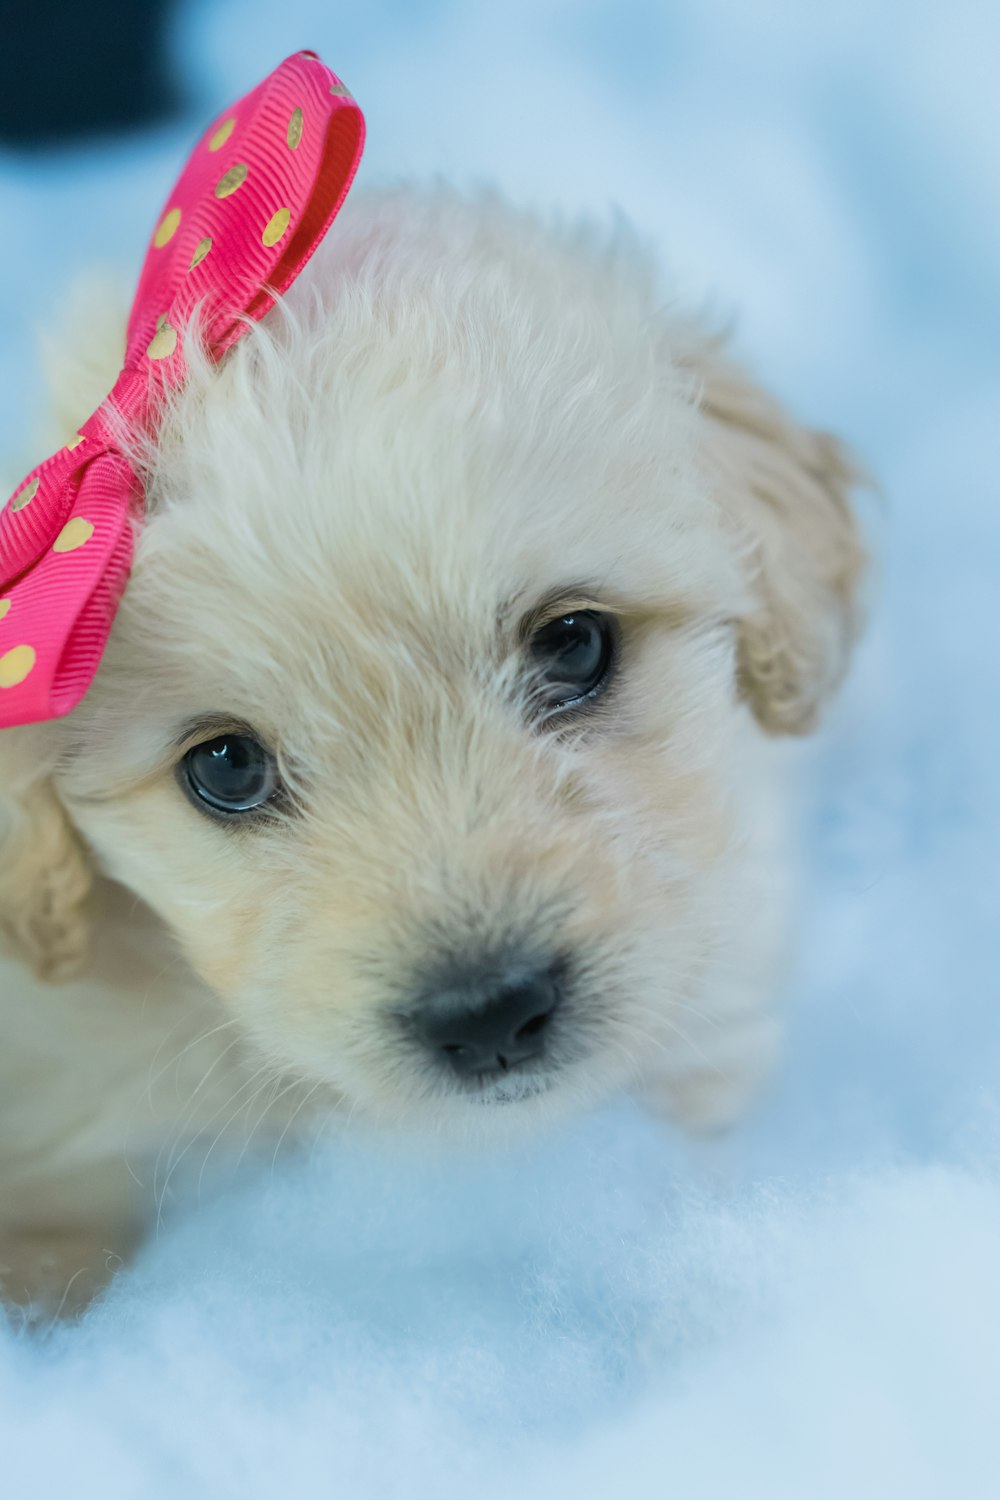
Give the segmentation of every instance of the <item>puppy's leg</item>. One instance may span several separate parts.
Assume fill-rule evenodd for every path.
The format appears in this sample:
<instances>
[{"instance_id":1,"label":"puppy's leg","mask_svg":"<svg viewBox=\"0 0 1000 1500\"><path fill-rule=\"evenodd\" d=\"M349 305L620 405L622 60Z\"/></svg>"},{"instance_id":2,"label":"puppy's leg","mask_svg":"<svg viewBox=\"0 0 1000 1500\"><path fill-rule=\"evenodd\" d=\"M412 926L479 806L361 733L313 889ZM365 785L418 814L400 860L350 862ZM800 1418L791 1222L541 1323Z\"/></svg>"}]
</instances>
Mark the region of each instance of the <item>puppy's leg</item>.
<instances>
[{"instance_id":1,"label":"puppy's leg","mask_svg":"<svg viewBox=\"0 0 1000 1500\"><path fill-rule=\"evenodd\" d=\"M714 1135L735 1126L746 1113L773 1074L780 1049L783 1029L776 1015L762 1010L726 1020L724 1037L706 1035L700 1055L692 1054L686 1067L648 1079L643 1092L650 1106L684 1129L699 1135Z\"/></svg>"},{"instance_id":2,"label":"puppy's leg","mask_svg":"<svg viewBox=\"0 0 1000 1500\"><path fill-rule=\"evenodd\" d=\"M784 1038L784 998L792 939L798 866L789 818L798 795L795 768L766 744L750 740L741 754L742 821L733 845L739 860L728 872L719 903L729 916L725 941L677 1017L670 1064L653 1070L645 1091L653 1106L684 1128L696 1133L713 1134L735 1126L766 1087L777 1067Z\"/></svg>"},{"instance_id":3,"label":"puppy's leg","mask_svg":"<svg viewBox=\"0 0 1000 1500\"><path fill-rule=\"evenodd\" d=\"M35 1325L80 1314L133 1252L142 1234L137 1225L100 1226L84 1224L34 1226L0 1231L0 1302L7 1304L11 1318Z\"/></svg>"}]
</instances>

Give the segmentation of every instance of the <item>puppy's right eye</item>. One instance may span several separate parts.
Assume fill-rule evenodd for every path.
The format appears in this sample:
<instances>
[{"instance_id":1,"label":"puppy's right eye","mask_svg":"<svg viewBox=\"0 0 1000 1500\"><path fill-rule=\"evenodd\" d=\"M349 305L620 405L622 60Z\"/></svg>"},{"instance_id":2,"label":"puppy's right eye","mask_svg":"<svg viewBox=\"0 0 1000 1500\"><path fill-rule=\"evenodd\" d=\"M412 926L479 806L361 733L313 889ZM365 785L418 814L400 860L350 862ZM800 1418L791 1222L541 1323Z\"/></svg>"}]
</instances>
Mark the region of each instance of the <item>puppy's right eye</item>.
<instances>
[{"instance_id":1,"label":"puppy's right eye","mask_svg":"<svg viewBox=\"0 0 1000 1500\"><path fill-rule=\"evenodd\" d=\"M215 738L189 750L178 767L179 780L192 801L204 811L230 816L252 811L271 801L277 792L279 783L276 765L269 751L251 736L233 733Z\"/></svg>"},{"instance_id":2,"label":"puppy's right eye","mask_svg":"<svg viewBox=\"0 0 1000 1500\"><path fill-rule=\"evenodd\" d=\"M552 620L537 630L530 642L530 649L550 711L557 712L580 704L586 699L596 697L605 685L611 673L615 658L616 636L614 624L610 616L594 610L580 610Z\"/></svg>"}]
</instances>

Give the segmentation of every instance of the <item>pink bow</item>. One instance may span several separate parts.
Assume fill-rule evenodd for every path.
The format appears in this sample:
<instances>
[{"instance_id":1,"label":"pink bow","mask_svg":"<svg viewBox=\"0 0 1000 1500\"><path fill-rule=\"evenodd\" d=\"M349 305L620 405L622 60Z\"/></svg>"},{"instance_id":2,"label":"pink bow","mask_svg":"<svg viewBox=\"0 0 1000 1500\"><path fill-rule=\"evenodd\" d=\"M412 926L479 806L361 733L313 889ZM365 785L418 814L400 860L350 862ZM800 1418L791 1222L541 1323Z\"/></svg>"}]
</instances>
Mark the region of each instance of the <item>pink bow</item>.
<instances>
[{"instance_id":1,"label":"pink bow","mask_svg":"<svg viewBox=\"0 0 1000 1500\"><path fill-rule=\"evenodd\" d=\"M197 309L201 337L211 357L218 360L293 282L324 236L350 188L365 141L363 116L345 87L312 51L293 55L215 122L197 146L167 203L152 238L129 319L125 364L108 399L65 448L31 471L0 514L0 728L58 717L74 709L95 676L132 563L135 527L143 511L143 486L119 447L122 429L155 435L166 390L183 384L182 334Z\"/></svg>"}]
</instances>

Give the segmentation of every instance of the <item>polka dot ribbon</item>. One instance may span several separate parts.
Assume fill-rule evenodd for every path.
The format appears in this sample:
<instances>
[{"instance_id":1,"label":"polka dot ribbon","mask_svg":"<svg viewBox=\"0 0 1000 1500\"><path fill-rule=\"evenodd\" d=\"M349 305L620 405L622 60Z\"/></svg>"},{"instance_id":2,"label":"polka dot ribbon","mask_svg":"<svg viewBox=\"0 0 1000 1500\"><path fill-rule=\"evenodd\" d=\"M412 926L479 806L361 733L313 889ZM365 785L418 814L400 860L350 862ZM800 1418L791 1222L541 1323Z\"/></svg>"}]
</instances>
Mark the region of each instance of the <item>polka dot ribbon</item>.
<instances>
[{"instance_id":1,"label":"polka dot ribbon","mask_svg":"<svg viewBox=\"0 0 1000 1500\"><path fill-rule=\"evenodd\" d=\"M310 51L287 58L271 75L216 120L197 145L165 207L150 243L129 321L124 367L108 399L62 450L45 461L24 480L0 513L0 728L55 718L70 712L86 693L96 673L132 563L135 527L143 512L143 485L122 451L122 433L155 434L165 395L184 380L183 333L194 317L209 355L218 360L292 283L321 241L349 190L364 146L364 118L343 83Z\"/></svg>"}]
</instances>

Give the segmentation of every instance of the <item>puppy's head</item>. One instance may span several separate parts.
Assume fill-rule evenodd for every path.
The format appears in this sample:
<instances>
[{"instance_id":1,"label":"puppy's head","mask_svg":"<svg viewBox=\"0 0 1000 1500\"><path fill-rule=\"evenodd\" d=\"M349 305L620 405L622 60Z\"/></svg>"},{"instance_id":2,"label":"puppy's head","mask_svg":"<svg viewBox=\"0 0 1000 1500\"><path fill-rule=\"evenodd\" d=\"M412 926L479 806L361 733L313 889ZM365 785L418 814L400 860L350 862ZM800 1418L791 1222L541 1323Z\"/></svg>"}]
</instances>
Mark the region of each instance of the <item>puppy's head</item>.
<instances>
[{"instance_id":1,"label":"puppy's head","mask_svg":"<svg viewBox=\"0 0 1000 1500\"><path fill-rule=\"evenodd\" d=\"M645 270L631 254L549 235L498 206L404 195L354 202L288 301L215 372L197 363L154 456L137 564L94 690L68 722L7 736L8 824L0 867L0 923L39 966L62 973L81 947L89 859L160 913L198 970L273 1060L372 1112L405 1120L484 1120L500 1102L531 1110L605 1090L643 1066L676 1071L693 1028L726 1026L713 1009L723 973L740 961L732 932L760 896L745 851L756 792L748 766L762 733L805 731L842 672L852 635L860 554L845 497L851 473L831 440L797 428L711 346L658 314Z\"/></svg>"}]
</instances>

